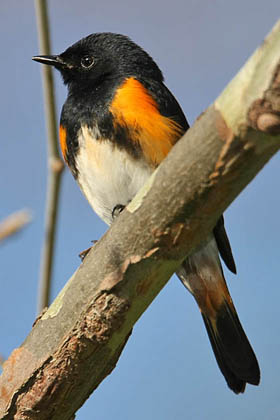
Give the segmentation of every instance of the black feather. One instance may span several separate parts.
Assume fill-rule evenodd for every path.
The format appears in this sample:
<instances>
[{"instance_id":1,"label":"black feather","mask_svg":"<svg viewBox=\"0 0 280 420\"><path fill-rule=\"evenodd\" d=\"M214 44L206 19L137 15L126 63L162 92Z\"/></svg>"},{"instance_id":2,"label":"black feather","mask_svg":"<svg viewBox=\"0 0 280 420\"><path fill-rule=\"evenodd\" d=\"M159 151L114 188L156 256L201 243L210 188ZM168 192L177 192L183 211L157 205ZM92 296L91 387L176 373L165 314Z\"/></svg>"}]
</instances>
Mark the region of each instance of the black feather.
<instances>
[{"instance_id":1,"label":"black feather","mask_svg":"<svg viewBox=\"0 0 280 420\"><path fill-rule=\"evenodd\" d=\"M244 392L246 383L258 385L260 380L260 372L257 360L253 350L242 327L237 314L235 310L230 307L225 300L214 321L202 313L203 318L212 347L215 357L220 369L224 376L230 389L238 394Z\"/></svg>"},{"instance_id":2,"label":"black feather","mask_svg":"<svg viewBox=\"0 0 280 420\"><path fill-rule=\"evenodd\" d=\"M218 221L213 231L215 237L219 252L222 258L229 270L236 274L236 267L231 248L230 244L224 225L224 218L225 217L221 216Z\"/></svg>"}]
</instances>

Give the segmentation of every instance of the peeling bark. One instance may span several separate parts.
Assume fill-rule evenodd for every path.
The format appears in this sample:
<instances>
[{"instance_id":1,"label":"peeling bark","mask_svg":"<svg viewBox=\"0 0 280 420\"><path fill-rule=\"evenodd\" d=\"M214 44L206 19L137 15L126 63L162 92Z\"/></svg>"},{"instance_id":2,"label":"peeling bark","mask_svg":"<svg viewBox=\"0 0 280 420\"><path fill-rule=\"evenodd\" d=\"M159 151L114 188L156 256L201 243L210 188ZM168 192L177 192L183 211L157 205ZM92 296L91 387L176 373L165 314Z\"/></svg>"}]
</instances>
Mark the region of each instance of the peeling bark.
<instances>
[{"instance_id":1,"label":"peeling bark","mask_svg":"<svg viewBox=\"0 0 280 420\"><path fill-rule=\"evenodd\" d=\"M50 307L36 322L30 333L20 348L16 349L5 363L3 373L0 379L0 414L2 419L29 420L37 419L70 420L76 411L105 377L113 370L135 323L181 263L206 237L222 213L280 147L279 119L280 115L280 24L278 24L267 39L216 101L174 147L163 163L100 241L90 251L79 268Z\"/></svg>"}]
</instances>

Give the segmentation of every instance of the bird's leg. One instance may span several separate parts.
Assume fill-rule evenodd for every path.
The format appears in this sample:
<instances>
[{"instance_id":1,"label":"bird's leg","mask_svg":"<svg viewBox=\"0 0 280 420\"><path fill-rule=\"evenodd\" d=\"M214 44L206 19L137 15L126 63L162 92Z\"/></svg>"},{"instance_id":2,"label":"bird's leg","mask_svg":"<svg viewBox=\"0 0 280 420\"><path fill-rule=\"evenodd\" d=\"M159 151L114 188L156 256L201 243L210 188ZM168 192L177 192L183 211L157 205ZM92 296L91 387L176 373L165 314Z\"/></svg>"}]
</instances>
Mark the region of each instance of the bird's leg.
<instances>
[{"instance_id":1,"label":"bird's leg","mask_svg":"<svg viewBox=\"0 0 280 420\"><path fill-rule=\"evenodd\" d=\"M113 208L112 213L112 220L114 221L120 214L125 208L127 206L120 204L118 204Z\"/></svg>"},{"instance_id":2,"label":"bird's leg","mask_svg":"<svg viewBox=\"0 0 280 420\"><path fill-rule=\"evenodd\" d=\"M82 261L84 260L84 259L87 255L91 249L94 245L95 243L99 242L97 240L93 240L91 241L93 244L93 246L90 247L79 253L79 256Z\"/></svg>"},{"instance_id":3,"label":"bird's leg","mask_svg":"<svg viewBox=\"0 0 280 420\"><path fill-rule=\"evenodd\" d=\"M112 213L112 220L114 221L124 209L127 206L120 204L118 204L113 208ZM79 256L83 262L84 259L87 255L92 247L90 247L80 253ZM95 244L98 241L96 240L91 241Z\"/></svg>"}]
</instances>

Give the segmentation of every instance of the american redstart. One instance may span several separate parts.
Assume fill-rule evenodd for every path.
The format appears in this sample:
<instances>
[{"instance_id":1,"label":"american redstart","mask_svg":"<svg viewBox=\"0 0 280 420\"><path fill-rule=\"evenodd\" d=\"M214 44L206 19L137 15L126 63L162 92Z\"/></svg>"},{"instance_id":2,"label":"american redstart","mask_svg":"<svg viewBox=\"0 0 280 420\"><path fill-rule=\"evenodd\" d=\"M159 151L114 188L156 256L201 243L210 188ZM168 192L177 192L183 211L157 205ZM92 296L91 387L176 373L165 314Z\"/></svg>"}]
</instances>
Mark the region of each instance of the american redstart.
<instances>
[{"instance_id":1,"label":"american redstart","mask_svg":"<svg viewBox=\"0 0 280 420\"><path fill-rule=\"evenodd\" d=\"M125 36L111 33L96 33L82 39L58 55L32 57L38 62L53 66L60 71L64 82L68 88L68 96L62 110L60 124L60 143L63 156L80 187L93 209L107 224L111 224L114 219L131 200L187 129L189 125L179 104L164 84L162 72L150 56L141 48ZM219 253L227 266L232 272L237 273L231 249L221 216L210 237L197 251L185 260L177 274L184 285L194 297L200 309L217 362L230 388L236 393L244 392L246 383L258 385L260 378L259 366L251 346L241 325L226 284L219 258Z\"/></svg>"}]
</instances>

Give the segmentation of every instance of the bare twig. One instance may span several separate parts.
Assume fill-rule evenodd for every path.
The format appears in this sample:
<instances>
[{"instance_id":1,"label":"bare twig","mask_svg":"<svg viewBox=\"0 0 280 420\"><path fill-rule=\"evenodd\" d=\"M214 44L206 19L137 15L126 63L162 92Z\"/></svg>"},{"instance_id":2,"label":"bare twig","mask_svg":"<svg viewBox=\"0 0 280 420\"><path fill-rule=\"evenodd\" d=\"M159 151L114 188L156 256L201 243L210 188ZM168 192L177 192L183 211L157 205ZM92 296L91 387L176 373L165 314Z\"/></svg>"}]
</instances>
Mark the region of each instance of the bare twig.
<instances>
[{"instance_id":1,"label":"bare twig","mask_svg":"<svg viewBox=\"0 0 280 420\"><path fill-rule=\"evenodd\" d=\"M51 278L54 256L55 235L56 231L58 206L59 202L59 195L61 180L61 176L64 165L60 158L58 147L57 129L55 101L52 71L50 67L44 66L42 68L45 103L45 107L48 141L48 154L49 166L48 185L46 207L45 234L45 238L42 251L40 273L40 279L38 301L38 313L49 304ZM50 41L48 20L47 5L46 0L35 0L40 48L40 54L50 54Z\"/></svg>"},{"instance_id":2,"label":"bare twig","mask_svg":"<svg viewBox=\"0 0 280 420\"><path fill-rule=\"evenodd\" d=\"M1 222L0 223L0 241L3 241L16 233L20 230L27 224L30 222L31 218L31 213L27 210L20 210L10 215Z\"/></svg>"}]
</instances>

